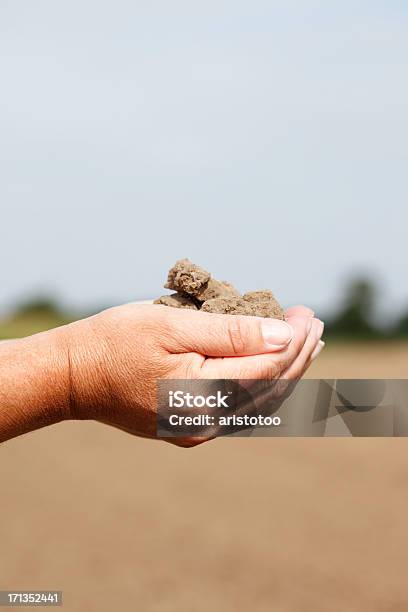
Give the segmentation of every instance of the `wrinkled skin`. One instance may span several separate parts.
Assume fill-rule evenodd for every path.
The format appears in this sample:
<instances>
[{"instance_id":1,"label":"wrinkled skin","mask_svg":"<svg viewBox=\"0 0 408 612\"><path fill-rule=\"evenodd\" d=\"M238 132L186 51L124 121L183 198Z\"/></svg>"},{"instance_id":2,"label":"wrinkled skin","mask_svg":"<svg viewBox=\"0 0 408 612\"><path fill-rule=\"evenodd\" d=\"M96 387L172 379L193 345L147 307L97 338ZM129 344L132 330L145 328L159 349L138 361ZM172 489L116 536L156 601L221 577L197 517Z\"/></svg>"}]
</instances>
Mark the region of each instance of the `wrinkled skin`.
<instances>
[{"instance_id":1,"label":"wrinkled skin","mask_svg":"<svg viewBox=\"0 0 408 612\"><path fill-rule=\"evenodd\" d=\"M269 331L268 342L262 324L273 320L244 316L231 316L169 308L165 306L128 304L102 312L98 315L67 326L64 332L69 368L70 392L70 418L95 419L139 436L156 438L157 378L184 379L274 379L295 380L301 378L322 345L320 340L324 325L314 317L311 310L302 306L292 308L285 312L286 322L276 321ZM170 438L173 444L187 447L202 443L205 438ZM282 342L282 333L287 331L288 324L290 333L286 342ZM282 398L287 392L287 384L282 384Z\"/></svg>"}]
</instances>

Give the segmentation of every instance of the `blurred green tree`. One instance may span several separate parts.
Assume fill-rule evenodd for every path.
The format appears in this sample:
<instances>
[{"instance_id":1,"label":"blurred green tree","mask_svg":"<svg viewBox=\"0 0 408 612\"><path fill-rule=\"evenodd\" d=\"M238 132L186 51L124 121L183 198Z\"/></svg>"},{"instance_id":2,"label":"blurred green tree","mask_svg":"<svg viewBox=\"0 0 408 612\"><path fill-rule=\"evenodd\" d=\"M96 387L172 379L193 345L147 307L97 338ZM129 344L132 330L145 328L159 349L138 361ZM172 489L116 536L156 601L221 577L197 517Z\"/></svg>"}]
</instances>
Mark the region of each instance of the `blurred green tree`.
<instances>
[{"instance_id":1,"label":"blurred green tree","mask_svg":"<svg viewBox=\"0 0 408 612\"><path fill-rule=\"evenodd\" d=\"M74 319L63 311L55 300L46 296L39 296L27 300L17 305L11 314L0 320L0 339L16 338L39 332L68 323Z\"/></svg>"},{"instance_id":2,"label":"blurred green tree","mask_svg":"<svg viewBox=\"0 0 408 612\"><path fill-rule=\"evenodd\" d=\"M327 333L336 336L341 337L361 339L372 339L383 337L383 333L374 324L372 320L375 309L376 296L377 294L375 286L369 279L361 278L357 278L352 280L346 289L344 304L337 315L326 326Z\"/></svg>"},{"instance_id":3,"label":"blurred green tree","mask_svg":"<svg viewBox=\"0 0 408 612\"><path fill-rule=\"evenodd\" d=\"M62 315L61 310L56 301L49 297L45 296L39 296L27 300L16 306L14 313L14 317L25 316L30 316L53 317L58 318Z\"/></svg>"},{"instance_id":4,"label":"blurred green tree","mask_svg":"<svg viewBox=\"0 0 408 612\"><path fill-rule=\"evenodd\" d=\"M408 313L407 313L400 318L395 327L394 332L394 336L399 337L408 338Z\"/></svg>"}]
</instances>

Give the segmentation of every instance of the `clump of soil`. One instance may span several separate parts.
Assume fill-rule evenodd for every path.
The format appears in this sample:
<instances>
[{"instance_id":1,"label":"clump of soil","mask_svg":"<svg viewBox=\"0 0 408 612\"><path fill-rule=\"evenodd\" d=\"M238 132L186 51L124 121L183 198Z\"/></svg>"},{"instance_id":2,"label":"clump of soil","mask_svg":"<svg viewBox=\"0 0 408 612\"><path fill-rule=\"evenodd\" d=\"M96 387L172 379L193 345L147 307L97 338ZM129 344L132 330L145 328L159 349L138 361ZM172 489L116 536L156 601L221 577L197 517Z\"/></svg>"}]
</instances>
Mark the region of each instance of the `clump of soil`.
<instances>
[{"instance_id":1,"label":"clump of soil","mask_svg":"<svg viewBox=\"0 0 408 612\"><path fill-rule=\"evenodd\" d=\"M175 265L169 270L167 282L164 286L166 288L185 293L194 297L202 289L207 286L208 282L212 275L204 269L194 264L187 259L182 259L177 261Z\"/></svg>"},{"instance_id":2,"label":"clump of soil","mask_svg":"<svg viewBox=\"0 0 408 612\"><path fill-rule=\"evenodd\" d=\"M201 309L206 312L210 312L224 314L239 314L256 316L256 306L246 301L241 297L224 298L220 297L217 297L204 302Z\"/></svg>"},{"instance_id":3,"label":"clump of soil","mask_svg":"<svg viewBox=\"0 0 408 612\"><path fill-rule=\"evenodd\" d=\"M184 308L214 313L237 315L246 315L284 319L284 313L281 307L270 290L263 290L248 292L242 295L238 291L230 282L214 280L209 272L187 259L181 259L170 269L165 287L177 292L169 295L162 296L154 301L154 303L177 308Z\"/></svg>"},{"instance_id":4,"label":"clump of soil","mask_svg":"<svg viewBox=\"0 0 408 612\"><path fill-rule=\"evenodd\" d=\"M154 304L160 304L172 307L179 308L186 308L196 310L198 310L198 306L196 304L188 295L179 293L173 293L173 294L162 296L156 300L155 300Z\"/></svg>"}]
</instances>

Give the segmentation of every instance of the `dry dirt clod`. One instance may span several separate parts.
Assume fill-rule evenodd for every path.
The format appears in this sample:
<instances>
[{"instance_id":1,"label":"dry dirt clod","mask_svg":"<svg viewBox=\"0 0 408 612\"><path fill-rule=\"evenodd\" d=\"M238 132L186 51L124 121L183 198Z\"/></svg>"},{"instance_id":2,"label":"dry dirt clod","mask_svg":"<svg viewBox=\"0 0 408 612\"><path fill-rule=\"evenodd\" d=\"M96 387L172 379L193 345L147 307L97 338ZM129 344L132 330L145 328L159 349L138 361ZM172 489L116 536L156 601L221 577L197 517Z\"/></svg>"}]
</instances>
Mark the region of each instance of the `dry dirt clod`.
<instances>
[{"instance_id":1,"label":"dry dirt clod","mask_svg":"<svg viewBox=\"0 0 408 612\"><path fill-rule=\"evenodd\" d=\"M161 296L154 301L154 304L159 304L171 307L180 308L185 308L194 310L198 310L197 306L190 297L177 293L173 293L173 294Z\"/></svg>"},{"instance_id":2,"label":"dry dirt clod","mask_svg":"<svg viewBox=\"0 0 408 612\"><path fill-rule=\"evenodd\" d=\"M206 285L203 286L195 295L196 299L202 302L212 299L217 298L241 297L239 293L231 284L216 280L217 279L210 278Z\"/></svg>"},{"instance_id":3,"label":"dry dirt clod","mask_svg":"<svg viewBox=\"0 0 408 612\"><path fill-rule=\"evenodd\" d=\"M241 297L246 300L252 302L266 301L268 300L275 299L273 294L271 290L266 289L262 289L264 290L260 290L247 292Z\"/></svg>"},{"instance_id":4,"label":"dry dirt clod","mask_svg":"<svg viewBox=\"0 0 408 612\"><path fill-rule=\"evenodd\" d=\"M258 316L276 318L284 320L284 312L280 305L270 290L260 290L258 291L246 292L242 298L252 304L255 308L257 317Z\"/></svg>"},{"instance_id":5,"label":"dry dirt clod","mask_svg":"<svg viewBox=\"0 0 408 612\"><path fill-rule=\"evenodd\" d=\"M241 298L230 297L228 298L216 298L208 300L203 304L201 310L207 312L222 314L239 315L254 315L255 311L254 306Z\"/></svg>"},{"instance_id":6,"label":"dry dirt clod","mask_svg":"<svg viewBox=\"0 0 408 612\"><path fill-rule=\"evenodd\" d=\"M194 296L201 288L207 284L211 276L209 272L204 269L194 264L186 258L177 261L175 265L169 270L167 282L164 286L169 289L189 294Z\"/></svg>"},{"instance_id":7,"label":"dry dirt clod","mask_svg":"<svg viewBox=\"0 0 408 612\"><path fill-rule=\"evenodd\" d=\"M278 303L274 300L272 301L263 301L252 303L254 310L255 316L270 318L274 318L284 320L284 312Z\"/></svg>"},{"instance_id":8,"label":"dry dirt clod","mask_svg":"<svg viewBox=\"0 0 408 612\"><path fill-rule=\"evenodd\" d=\"M284 319L284 312L270 290L263 290L247 292L242 296L232 284L226 281L219 281L211 277L210 273L203 268L194 264L189 259L185 258L177 261L175 265L170 269L165 287L176 291L176 293L158 298L154 303L179 308L185 308L207 312L236 315L240 314L246 315Z\"/></svg>"}]
</instances>

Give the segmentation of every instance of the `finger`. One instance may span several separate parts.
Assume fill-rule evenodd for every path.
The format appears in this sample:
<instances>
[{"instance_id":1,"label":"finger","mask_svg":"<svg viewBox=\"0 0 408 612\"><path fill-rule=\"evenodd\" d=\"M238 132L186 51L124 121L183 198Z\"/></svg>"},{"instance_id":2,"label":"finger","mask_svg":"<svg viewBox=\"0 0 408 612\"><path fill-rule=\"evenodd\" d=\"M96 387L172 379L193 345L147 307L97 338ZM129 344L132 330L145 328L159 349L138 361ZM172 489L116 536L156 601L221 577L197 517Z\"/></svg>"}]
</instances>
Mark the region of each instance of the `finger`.
<instances>
[{"instance_id":1,"label":"finger","mask_svg":"<svg viewBox=\"0 0 408 612\"><path fill-rule=\"evenodd\" d=\"M303 375L313 355L318 347L319 342L323 333L324 327L323 322L317 319L313 319L311 328L304 345L296 358L282 374L282 378L289 379L300 379Z\"/></svg>"},{"instance_id":2,"label":"finger","mask_svg":"<svg viewBox=\"0 0 408 612\"><path fill-rule=\"evenodd\" d=\"M325 342L321 340L320 340L317 345L310 358L305 367L305 371L309 368L312 363L318 356L321 352L325 346Z\"/></svg>"},{"instance_id":3,"label":"finger","mask_svg":"<svg viewBox=\"0 0 408 612\"><path fill-rule=\"evenodd\" d=\"M217 314L187 310L179 310L166 307L154 306L162 309L164 333L162 339L164 348L173 353L194 352L207 356L220 357L231 357L262 354L282 350L290 344L294 333L293 329L287 322L276 319L249 316Z\"/></svg>"},{"instance_id":4,"label":"finger","mask_svg":"<svg viewBox=\"0 0 408 612\"><path fill-rule=\"evenodd\" d=\"M268 380L280 377L281 373L286 370L289 366L296 358L301 351L306 341L312 322L302 317L292 317L291 324L294 334L291 343L284 349L278 352L253 356L229 358L212 358L206 359L201 368L201 377L206 378L233 379L264 379Z\"/></svg>"},{"instance_id":5,"label":"finger","mask_svg":"<svg viewBox=\"0 0 408 612\"><path fill-rule=\"evenodd\" d=\"M299 305L291 307L285 311L285 318L286 320L291 317L296 316L304 316L309 318L313 317L315 313L314 312L313 310L303 305Z\"/></svg>"},{"instance_id":6,"label":"finger","mask_svg":"<svg viewBox=\"0 0 408 612\"><path fill-rule=\"evenodd\" d=\"M325 346L325 342L321 340L319 340L318 344L312 354L310 358L310 361L314 361L318 356Z\"/></svg>"}]
</instances>

